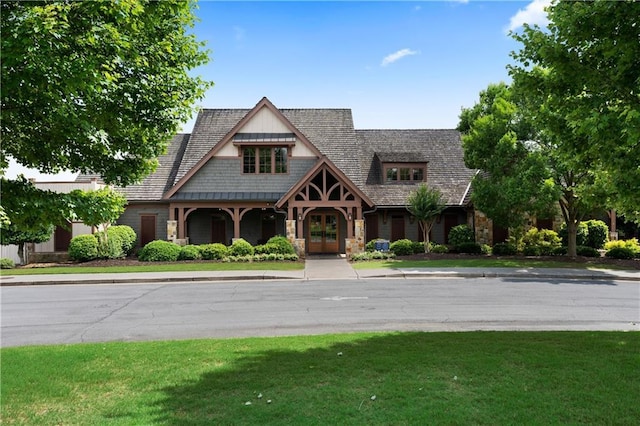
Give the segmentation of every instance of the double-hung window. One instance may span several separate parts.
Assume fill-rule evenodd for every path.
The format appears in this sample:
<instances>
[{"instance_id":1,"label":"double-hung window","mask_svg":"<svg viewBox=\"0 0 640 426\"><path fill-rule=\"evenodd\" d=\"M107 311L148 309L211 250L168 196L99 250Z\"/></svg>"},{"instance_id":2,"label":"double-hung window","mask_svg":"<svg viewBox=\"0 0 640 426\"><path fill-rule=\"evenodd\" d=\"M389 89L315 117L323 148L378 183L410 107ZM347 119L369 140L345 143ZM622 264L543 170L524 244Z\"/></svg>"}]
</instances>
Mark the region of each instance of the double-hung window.
<instances>
[{"instance_id":1,"label":"double-hung window","mask_svg":"<svg viewBox=\"0 0 640 426\"><path fill-rule=\"evenodd\" d=\"M252 146L246 146L242 148L243 169L243 173L248 174L286 174L288 171L288 147L268 147L262 146L258 147Z\"/></svg>"}]
</instances>

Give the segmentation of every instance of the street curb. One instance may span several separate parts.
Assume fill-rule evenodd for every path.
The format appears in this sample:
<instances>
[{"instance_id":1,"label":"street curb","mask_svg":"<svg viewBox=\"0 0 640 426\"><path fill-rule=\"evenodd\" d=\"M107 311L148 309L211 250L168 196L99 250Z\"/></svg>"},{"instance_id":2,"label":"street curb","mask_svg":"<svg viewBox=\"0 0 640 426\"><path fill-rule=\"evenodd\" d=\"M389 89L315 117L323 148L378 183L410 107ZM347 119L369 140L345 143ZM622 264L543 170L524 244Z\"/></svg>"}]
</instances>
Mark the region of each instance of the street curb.
<instances>
[{"instance_id":1,"label":"street curb","mask_svg":"<svg viewBox=\"0 0 640 426\"><path fill-rule=\"evenodd\" d=\"M375 278L471 278L515 278L530 279L534 278L545 279L596 280L603 281L603 280L626 281L640 281L640 277L630 277L613 275L607 276L594 274L576 275L551 274L529 273L507 273L485 272L472 273L456 272L439 272L435 273L415 272L417 273L400 271L393 273L387 273L376 275L370 275L362 276L358 273L358 279Z\"/></svg>"},{"instance_id":2,"label":"street curb","mask_svg":"<svg viewBox=\"0 0 640 426\"><path fill-rule=\"evenodd\" d=\"M34 286L55 285L85 285L94 284L98 285L103 284L131 284L154 283L191 282L216 281L247 281L251 280L255 281L274 280L303 280L303 278L297 277L272 276L268 275L253 275L251 276L240 276L198 277L173 277L161 278L157 277L153 278L113 279L77 280L61 280L45 281L27 282L23 281L13 282L1 282L0 287Z\"/></svg>"}]
</instances>

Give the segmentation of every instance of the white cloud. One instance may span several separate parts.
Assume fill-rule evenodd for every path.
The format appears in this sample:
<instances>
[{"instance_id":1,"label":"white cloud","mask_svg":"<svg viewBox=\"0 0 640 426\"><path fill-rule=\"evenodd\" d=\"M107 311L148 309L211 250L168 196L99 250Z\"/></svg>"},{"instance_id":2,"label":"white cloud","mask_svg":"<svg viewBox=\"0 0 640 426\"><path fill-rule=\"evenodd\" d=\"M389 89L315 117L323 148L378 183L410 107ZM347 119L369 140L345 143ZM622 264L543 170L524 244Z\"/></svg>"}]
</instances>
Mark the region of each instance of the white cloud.
<instances>
[{"instance_id":1,"label":"white cloud","mask_svg":"<svg viewBox=\"0 0 640 426\"><path fill-rule=\"evenodd\" d=\"M527 5L525 9L520 9L515 15L510 18L510 22L505 31L513 31L521 27L525 23L532 25L536 24L544 28L548 23L547 15L544 8L550 5L551 0L534 0Z\"/></svg>"},{"instance_id":2,"label":"white cloud","mask_svg":"<svg viewBox=\"0 0 640 426\"><path fill-rule=\"evenodd\" d=\"M419 53L418 51L410 50L412 49L405 48L391 54L385 57L382 61L381 66L386 66L397 61L398 60L406 56L415 55Z\"/></svg>"}]
</instances>

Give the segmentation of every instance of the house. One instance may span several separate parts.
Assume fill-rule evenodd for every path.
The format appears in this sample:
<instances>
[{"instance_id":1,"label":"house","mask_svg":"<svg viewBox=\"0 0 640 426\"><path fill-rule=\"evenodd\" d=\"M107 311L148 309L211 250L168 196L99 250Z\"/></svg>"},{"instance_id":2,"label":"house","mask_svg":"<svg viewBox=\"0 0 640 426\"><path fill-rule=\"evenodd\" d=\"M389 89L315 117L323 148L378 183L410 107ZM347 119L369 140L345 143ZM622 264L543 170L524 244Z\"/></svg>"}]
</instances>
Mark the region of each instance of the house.
<instances>
[{"instance_id":1,"label":"house","mask_svg":"<svg viewBox=\"0 0 640 426\"><path fill-rule=\"evenodd\" d=\"M362 251L367 241L379 237L394 241L405 237L417 241L422 237L418 223L406 209L406 198L421 182L441 191L447 207L432 229L432 240L445 244L449 229L461 223L473 223L473 210L469 208L470 183L475 171L464 167L460 133L455 130L355 130L350 109L279 109L264 97L252 109L204 109L200 111L191 134L178 134L171 140L167 153L159 158L159 168L141 183L120 189L128 200L127 208L117 223L131 226L138 233L140 247L155 239L201 244L215 242L229 244L233 239L243 238L253 244L263 243L273 235L285 235L294 243L299 253L350 253Z\"/></svg>"},{"instance_id":2,"label":"house","mask_svg":"<svg viewBox=\"0 0 640 426\"><path fill-rule=\"evenodd\" d=\"M43 243L31 243L26 245L25 250L26 263L48 262L53 261L67 260L68 256L68 250L71 239L77 235L94 233L95 229L79 221L68 222L67 226L56 226L54 232L49 240ZM99 182L97 178L78 177L74 182L37 182L31 178L31 182L39 189L52 191L58 193L68 193L74 190L96 190L104 188L104 184ZM20 263L20 259L18 255L18 246L14 245L9 245L5 246L0 246L2 251L0 257L7 257L11 259L16 263Z\"/></svg>"}]
</instances>

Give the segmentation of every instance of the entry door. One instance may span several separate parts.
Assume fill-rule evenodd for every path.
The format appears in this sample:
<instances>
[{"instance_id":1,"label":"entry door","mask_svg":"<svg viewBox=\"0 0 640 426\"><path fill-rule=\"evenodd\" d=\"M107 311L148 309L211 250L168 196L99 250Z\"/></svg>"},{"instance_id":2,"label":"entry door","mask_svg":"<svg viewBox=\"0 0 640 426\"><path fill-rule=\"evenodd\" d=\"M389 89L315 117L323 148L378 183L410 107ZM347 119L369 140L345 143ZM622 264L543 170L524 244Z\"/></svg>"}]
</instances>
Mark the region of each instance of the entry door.
<instances>
[{"instance_id":1,"label":"entry door","mask_svg":"<svg viewBox=\"0 0 640 426\"><path fill-rule=\"evenodd\" d=\"M140 235L141 242L141 246L144 247L148 243L156 239L156 215L141 215L141 237Z\"/></svg>"},{"instance_id":2,"label":"entry door","mask_svg":"<svg viewBox=\"0 0 640 426\"><path fill-rule=\"evenodd\" d=\"M337 213L319 213L309 215L309 223L308 228L309 238L308 236L309 245L308 249L309 253L336 253L339 251L338 232L338 217Z\"/></svg>"}]
</instances>

